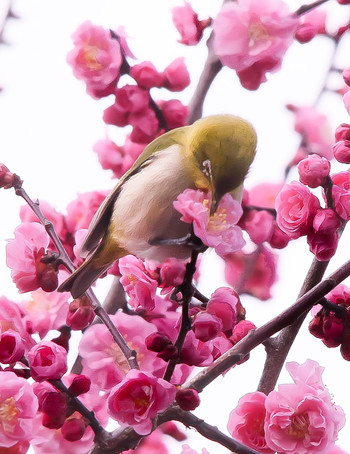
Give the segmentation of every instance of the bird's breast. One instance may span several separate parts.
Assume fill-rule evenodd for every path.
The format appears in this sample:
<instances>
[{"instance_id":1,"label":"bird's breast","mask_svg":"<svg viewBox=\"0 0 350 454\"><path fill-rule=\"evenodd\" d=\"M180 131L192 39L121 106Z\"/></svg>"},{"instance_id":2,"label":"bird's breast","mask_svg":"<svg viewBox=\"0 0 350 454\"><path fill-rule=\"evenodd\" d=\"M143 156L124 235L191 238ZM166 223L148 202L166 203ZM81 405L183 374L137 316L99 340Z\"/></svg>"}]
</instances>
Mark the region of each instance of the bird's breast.
<instances>
[{"instance_id":1,"label":"bird's breast","mask_svg":"<svg viewBox=\"0 0 350 454\"><path fill-rule=\"evenodd\" d=\"M168 239L180 238L186 235L190 230L190 225L179 220L181 216L173 207L173 202L181 192L188 188L195 188L194 183L185 170L180 145L173 145L168 148L154 154L150 160L136 173L130 177L123 183L120 194L115 202L112 219L112 231L113 237L120 247L141 258L162 261L168 257L187 258L191 251L183 246L152 246L148 243L155 238Z\"/></svg>"}]
</instances>

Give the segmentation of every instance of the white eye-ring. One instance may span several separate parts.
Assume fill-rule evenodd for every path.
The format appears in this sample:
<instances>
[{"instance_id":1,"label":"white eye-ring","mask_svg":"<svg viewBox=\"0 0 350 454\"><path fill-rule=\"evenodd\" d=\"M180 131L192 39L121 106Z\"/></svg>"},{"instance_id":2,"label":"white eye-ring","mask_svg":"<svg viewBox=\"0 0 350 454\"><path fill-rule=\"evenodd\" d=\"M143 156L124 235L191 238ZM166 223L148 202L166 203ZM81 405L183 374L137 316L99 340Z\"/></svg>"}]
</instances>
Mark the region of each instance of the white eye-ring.
<instances>
[{"instance_id":1,"label":"white eye-ring","mask_svg":"<svg viewBox=\"0 0 350 454\"><path fill-rule=\"evenodd\" d=\"M211 162L208 158L208 160L203 161L202 166L203 171L202 169L204 175L210 179L211 182L212 180L212 169Z\"/></svg>"}]
</instances>

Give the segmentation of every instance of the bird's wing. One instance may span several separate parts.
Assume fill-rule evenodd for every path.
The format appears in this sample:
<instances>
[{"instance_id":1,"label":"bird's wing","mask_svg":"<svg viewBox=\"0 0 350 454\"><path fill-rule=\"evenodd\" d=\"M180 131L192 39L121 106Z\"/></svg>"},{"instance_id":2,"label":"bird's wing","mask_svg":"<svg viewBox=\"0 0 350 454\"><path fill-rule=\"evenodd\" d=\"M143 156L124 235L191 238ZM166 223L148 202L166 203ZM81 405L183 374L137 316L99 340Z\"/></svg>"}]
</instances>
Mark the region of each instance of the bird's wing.
<instances>
[{"instance_id":1,"label":"bird's wing","mask_svg":"<svg viewBox=\"0 0 350 454\"><path fill-rule=\"evenodd\" d=\"M100 241L103 237L107 230L111 216L112 216L114 204L118 196L125 181L140 171L152 161L152 158L156 152L167 148L176 143L181 143L182 138L186 127L182 127L168 132L155 139L149 144L146 147L129 170L124 174L116 185L103 202L93 217L86 236L81 246L80 255L83 258L87 257L98 245Z\"/></svg>"}]
</instances>

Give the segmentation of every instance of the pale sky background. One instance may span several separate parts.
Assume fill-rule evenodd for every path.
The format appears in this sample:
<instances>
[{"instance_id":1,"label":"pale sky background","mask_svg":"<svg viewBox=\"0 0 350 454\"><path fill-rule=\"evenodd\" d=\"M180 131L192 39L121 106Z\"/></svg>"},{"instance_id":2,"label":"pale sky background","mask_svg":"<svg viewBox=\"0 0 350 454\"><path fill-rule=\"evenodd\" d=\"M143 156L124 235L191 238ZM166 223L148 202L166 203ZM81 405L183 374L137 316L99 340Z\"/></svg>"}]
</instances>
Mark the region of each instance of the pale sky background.
<instances>
[{"instance_id":1,"label":"pale sky background","mask_svg":"<svg viewBox=\"0 0 350 454\"><path fill-rule=\"evenodd\" d=\"M188 103L206 55L205 43L198 47L186 47L177 43L178 35L171 21L170 8L183 3L179 0L59 0L13 0L13 9L20 20L8 20L4 36L9 45L0 46L0 86L4 89L0 96L0 160L24 180L24 186L31 197L47 200L59 210L64 210L69 201L81 192L111 188L114 184L108 172L102 170L92 149L95 142L105 136L106 128L102 120L102 110L112 102L108 99L97 101L87 96L83 83L75 79L65 57L72 46L70 35L83 20L90 20L95 24L114 29L122 25L130 37L129 46L139 61L151 60L160 71L178 56L185 56L192 79L192 85L182 93L173 95ZM258 130L258 153L246 183L247 188L265 180L277 182L281 181L285 165L295 152L300 139L293 132L293 115L284 108L286 102L304 106L313 103L323 83L323 75L328 67L333 43L321 38L303 46L296 43L289 49L281 71L272 75L269 82L256 92L249 92L241 88L233 71L225 68L216 79L205 103L205 114L222 113L237 114L251 121ZM281 253L278 272L280 279L273 289L273 298L267 302L257 302L247 296L242 299L247 311L247 318L260 325L280 312L295 300L312 258L304 238L295 242ZM195 413L225 431L229 413L235 406L239 397L256 389L264 359L263 349L256 349L251 356L251 360L233 370L202 393L202 403ZM303 363L306 358L313 358L325 367L324 380L337 404L350 416L349 380L350 364L342 359L338 349L328 349L318 340L308 334L305 326L287 360ZM18 211L22 203L10 189L0 192L1 221L0 230L0 294L18 300L26 297L18 294L10 278L10 272L5 265L5 239L12 237L19 220ZM199 289L208 295L225 282L221 273L222 265L212 251L207 257L206 262L214 262L216 266L203 271ZM342 122L349 122L349 117L339 97L328 93L322 99L320 109L330 114L331 125L333 129ZM189 445L200 452L203 446L212 454L228 453L226 449L208 441L192 431L188 431L191 435ZM202 18L216 15L222 2L214 0L198 0L191 2ZM349 235L343 235L338 252L326 275L348 259ZM331 1L328 6L335 21L349 14L350 7L342 7ZM340 433L338 445L344 449L350 449L349 423ZM340 54L339 65L349 66L349 39ZM125 131L112 127L107 131L122 144ZM154 98L170 97L172 93L155 91ZM101 296L105 293L106 285L101 283L96 292ZM289 0L292 9L297 9L303 2ZM175 445L170 454L181 453L180 445ZM287 373L283 372L280 382L289 380ZM7 4L7 0L0 0L0 11Z\"/></svg>"}]
</instances>

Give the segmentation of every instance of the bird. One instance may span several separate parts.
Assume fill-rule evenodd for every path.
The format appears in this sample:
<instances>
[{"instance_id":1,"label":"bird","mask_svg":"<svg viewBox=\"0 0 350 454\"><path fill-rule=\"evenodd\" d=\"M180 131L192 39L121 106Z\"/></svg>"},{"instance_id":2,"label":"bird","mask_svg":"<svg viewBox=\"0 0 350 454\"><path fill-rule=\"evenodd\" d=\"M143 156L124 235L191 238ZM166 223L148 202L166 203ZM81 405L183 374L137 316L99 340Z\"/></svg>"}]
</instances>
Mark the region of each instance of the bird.
<instances>
[{"instance_id":1,"label":"bird","mask_svg":"<svg viewBox=\"0 0 350 454\"><path fill-rule=\"evenodd\" d=\"M131 254L141 259L152 260L162 263L168 256L186 260L192 252L188 246L174 243L174 239L186 237L191 231L191 225L180 221L181 214L174 209L173 202L186 189L198 189L212 194L212 200L219 202L224 194L229 193L237 200L241 201L243 190L243 183L256 154L257 136L251 123L237 116L229 114L218 114L201 118L190 125L180 127L164 133L148 144L129 170L120 179L101 205L93 218L79 253L85 260L57 289L61 292L70 291L74 299L81 297L98 278L117 260L124 256Z\"/></svg>"}]
</instances>

